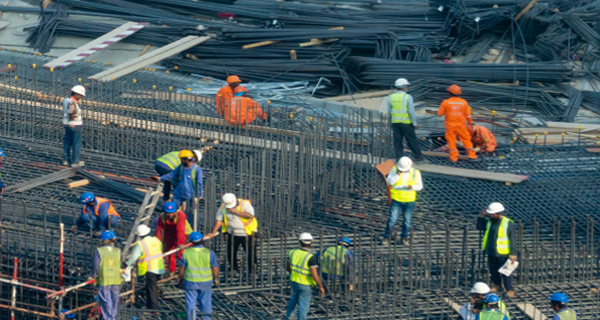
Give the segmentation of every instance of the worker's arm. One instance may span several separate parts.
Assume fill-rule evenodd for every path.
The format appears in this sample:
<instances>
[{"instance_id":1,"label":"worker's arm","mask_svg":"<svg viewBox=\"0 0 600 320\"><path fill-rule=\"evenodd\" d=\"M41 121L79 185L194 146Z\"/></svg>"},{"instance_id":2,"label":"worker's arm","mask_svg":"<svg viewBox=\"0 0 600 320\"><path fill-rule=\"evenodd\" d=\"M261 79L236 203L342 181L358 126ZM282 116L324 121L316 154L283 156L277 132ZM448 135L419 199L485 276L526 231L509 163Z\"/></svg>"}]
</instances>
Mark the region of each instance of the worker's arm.
<instances>
[{"instance_id":1,"label":"worker's arm","mask_svg":"<svg viewBox=\"0 0 600 320\"><path fill-rule=\"evenodd\" d=\"M478 230L485 231L487 228L487 223L488 219L485 215L485 211L477 217L477 221L476 228Z\"/></svg>"},{"instance_id":2,"label":"worker's arm","mask_svg":"<svg viewBox=\"0 0 600 320\"><path fill-rule=\"evenodd\" d=\"M213 277L213 281L215 286L218 286L219 282L219 266L216 254L211 250L210 253L210 264Z\"/></svg>"},{"instance_id":3,"label":"worker's arm","mask_svg":"<svg viewBox=\"0 0 600 320\"><path fill-rule=\"evenodd\" d=\"M466 117L468 124L473 125L472 117L471 108L465 101L465 111Z\"/></svg>"},{"instance_id":4,"label":"worker's arm","mask_svg":"<svg viewBox=\"0 0 600 320\"><path fill-rule=\"evenodd\" d=\"M255 216L255 212L253 207L250 203L246 202L242 205L242 210L240 211L235 210L235 208L233 209L228 209L228 212L235 214L242 218L247 219L253 218Z\"/></svg>"},{"instance_id":5,"label":"worker's arm","mask_svg":"<svg viewBox=\"0 0 600 320\"><path fill-rule=\"evenodd\" d=\"M142 251L141 246L136 244L135 246L134 244L134 248L131 256L126 263L127 265L127 267L132 267L135 262L139 259L142 254Z\"/></svg>"},{"instance_id":6,"label":"worker's arm","mask_svg":"<svg viewBox=\"0 0 600 320\"><path fill-rule=\"evenodd\" d=\"M291 273L291 266L289 261L286 261L286 270L289 272L287 273Z\"/></svg>"},{"instance_id":7,"label":"worker's arm","mask_svg":"<svg viewBox=\"0 0 600 320\"><path fill-rule=\"evenodd\" d=\"M185 259L185 255L182 254L182 255L179 261L180 268L179 269L178 275L179 281L178 281L181 285L182 281L183 283L185 270L187 267L187 260Z\"/></svg>"},{"instance_id":8,"label":"worker's arm","mask_svg":"<svg viewBox=\"0 0 600 320\"><path fill-rule=\"evenodd\" d=\"M215 225L212 232L211 232L210 236L211 238L215 235L216 235L219 230L220 230L222 226L222 222L217 220L216 222L215 220Z\"/></svg>"},{"instance_id":9,"label":"worker's arm","mask_svg":"<svg viewBox=\"0 0 600 320\"><path fill-rule=\"evenodd\" d=\"M203 192L203 172L202 168L198 165L197 164L196 177L196 185L197 183L196 190L196 198L202 198Z\"/></svg>"},{"instance_id":10,"label":"worker's arm","mask_svg":"<svg viewBox=\"0 0 600 320\"><path fill-rule=\"evenodd\" d=\"M400 175L395 171L397 170L391 170L386 179L387 183L391 186L392 186L397 183L400 178Z\"/></svg>"},{"instance_id":11,"label":"worker's arm","mask_svg":"<svg viewBox=\"0 0 600 320\"><path fill-rule=\"evenodd\" d=\"M416 172L417 184L408 186L408 189L410 189L413 191L420 191L423 189L423 185L420 171L418 170L416 170Z\"/></svg>"},{"instance_id":12,"label":"worker's arm","mask_svg":"<svg viewBox=\"0 0 600 320\"><path fill-rule=\"evenodd\" d=\"M181 167L182 166L181 164L178 166L173 170L169 173L159 177L160 181L170 181L174 179L175 177L179 177L181 170L182 172Z\"/></svg>"},{"instance_id":13,"label":"worker's arm","mask_svg":"<svg viewBox=\"0 0 600 320\"><path fill-rule=\"evenodd\" d=\"M497 143L495 138L493 134L492 134L490 130L482 130L480 126L480 129L482 134L482 138L484 139L486 147L486 152L494 152L495 148L497 147Z\"/></svg>"},{"instance_id":14,"label":"worker's arm","mask_svg":"<svg viewBox=\"0 0 600 320\"><path fill-rule=\"evenodd\" d=\"M164 226L161 217L161 215L159 215L157 219L156 237L157 238L162 242L163 242L162 234Z\"/></svg>"},{"instance_id":15,"label":"worker's arm","mask_svg":"<svg viewBox=\"0 0 600 320\"><path fill-rule=\"evenodd\" d=\"M311 274L315 282L319 288L322 297L323 296L325 295L325 290L322 283L318 273L317 266L313 266L311 267L310 268Z\"/></svg>"},{"instance_id":16,"label":"worker's arm","mask_svg":"<svg viewBox=\"0 0 600 320\"><path fill-rule=\"evenodd\" d=\"M438 115L438 117L443 117L441 116L445 115L446 109L445 111L446 107L446 103L447 102L443 101L439 108L437 113Z\"/></svg>"},{"instance_id":17,"label":"worker's arm","mask_svg":"<svg viewBox=\"0 0 600 320\"><path fill-rule=\"evenodd\" d=\"M510 255L511 259L514 263L518 254L517 248L517 244L516 229L515 223L509 221L508 230L507 229L508 236L510 243Z\"/></svg>"},{"instance_id":18,"label":"worker's arm","mask_svg":"<svg viewBox=\"0 0 600 320\"><path fill-rule=\"evenodd\" d=\"M267 119L267 115L263 109L261 108L260 103L256 102L257 101L252 101L251 105L254 110L255 108L257 116L265 120Z\"/></svg>"},{"instance_id":19,"label":"worker's arm","mask_svg":"<svg viewBox=\"0 0 600 320\"><path fill-rule=\"evenodd\" d=\"M414 101L412 96L410 95L408 95L407 100L407 107L409 115L409 117L413 125L413 126L418 127L418 125L415 110Z\"/></svg>"},{"instance_id":20,"label":"worker's arm","mask_svg":"<svg viewBox=\"0 0 600 320\"><path fill-rule=\"evenodd\" d=\"M186 244L185 226L186 226L187 219L186 214L181 211L177 212L178 217L176 227L176 245L181 246Z\"/></svg>"},{"instance_id":21,"label":"worker's arm","mask_svg":"<svg viewBox=\"0 0 600 320\"><path fill-rule=\"evenodd\" d=\"M92 271L90 275L91 278L97 278L99 273L99 268L101 260L100 254L97 248L94 252L92 262Z\"/></svg>"},{"instance_id":22,"label":"worker's arm","mask_svg":"<svg viewBox=\"0 0 600 320\"><path fill-rule=\"evenodd\" d=\"M354 263L354 255L352 251L350 250L348 250L345 256L345 261L347 268L346 268L349 281L352 281L353 279ZM351 285L354 283L350 282Z\"/></svg>"},{"instance_id":23,"label":"worker's arm","mask_svg":"<svg viewBox=\"0 0 600 320\"><path fill-rule=\"evenodd\" d=\"M98 221L99 228L99 232L103 232L104 231L108 228L109 220L109 216L108 211L110 207L110 203L109 202L105 202L100 205L100 206L98 210L99 214Z\"/></svg>"}]
</instances>

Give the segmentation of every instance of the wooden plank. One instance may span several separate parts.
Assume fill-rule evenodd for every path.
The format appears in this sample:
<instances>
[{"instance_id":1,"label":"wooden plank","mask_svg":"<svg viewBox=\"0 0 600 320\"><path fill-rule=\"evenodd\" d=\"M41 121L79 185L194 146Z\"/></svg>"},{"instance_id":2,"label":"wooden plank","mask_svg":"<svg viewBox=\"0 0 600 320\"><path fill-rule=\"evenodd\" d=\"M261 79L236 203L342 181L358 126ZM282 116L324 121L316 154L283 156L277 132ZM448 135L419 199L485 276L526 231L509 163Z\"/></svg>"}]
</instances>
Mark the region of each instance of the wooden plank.
<instances>
[{"instance_id":1,"label":"wooden plank","mask_svg":"<svg viewBox=\"0 0 600 320\"><path fill-rule=\"evenodd\" d=\"M87 179L82 179L84 180L80 180L68 183L66 187L70 189L75 188L83 186L90 184L90 181Z\"/></svg>"},{"instance_id":2,"label":"wooden plank","mask_svg":"<svg viewBox=\"0 0 600 320\"><path fill-rule=\"evenodd\" d=\"M263 41L261 42L255 43L242 46L242 49L248 49L263 46L273 44L281 42L279 41Z\"/></svg>"},{"instance_id":3,"label":"wooden plank","mask_svg":"<svg viewBox=\"0 0 600 320\"><path fill-rule=\"evenodd\" d=\"M516 306L527 315L528 318L532 320L547 320L547 318L541 311L531 304L527 303L517 303Z\"/></svg>"},{"instance_id":4,"label":"wooden plank","mask_svg":"<svg viewBox=\"0 0 600 320\"><path fill-rule=\"evenodd\" d=\"M600 148L586 148L586 151L592 153L600 153Z\"/></svg>"},{"instance_id":5,"label":"wooden plank","mask_svg":"<svg viewBox=\"0 0 600 320\"><path fill-rule=\"evenodd\" d=\"M293 60L297 60L297 54L295 50L290 50L290 59Z\"/></svg>"},{"instance_id":6,"label":"wooden plank","mask_svg":"<svg viewBox=\"0 0 600 320\"><path fill-rule=\"evenodd\" d=\"M325 98L325 100L336 101L348 101L354 99L372 98L386 96L393 93L395 91L393 90L384 90L380 91L376 91L357 94L351 95L345 95L333 97Z\"/></svg>"},{"instance_id":7,"label":"wooden plank","mask_svg":"<svg viewBox=\"0 0 600 320\"><path fill-rule=\"evenodd\" d=\"M515 18L515 21L517 21L526 13L538 2L540 1L538 0L533 0L523 9L519 13Z\"/></svg>"},{"instance_id":8,"label":"wooden plank","mask_svg":"<svg viewBox=\"0 0 600 320\"><path fill-rule=\"evenodd\" d=\"M143 49L138 56L139 57L140 57L147 53L147 52L151 47L151 45L146 45Z\"/></svg>"},{"instance_id":9,"label":"wooden plank","mask_svg":"<svg viewBox=\"0 0 600 320\"><path fill-rule=\"evenodd\" d=\"M445 152L424 151L423 151L422 152L423 156L424 155L436 157L442 157L449 158L449 153ZM458 159L464 160L468 160L470 158L466 155L463 155L459 154Z\"/></svg>"},{"instance_id":10,"label":"wooden plank","mask_svg":"<svg viewBox=\"0 0 600 320\"><path fill-rule=\"evenodd\" d=\"M594 124L573 123L561 122L553 122L549 121L547 122L546 123L547 127L552 128L560 128L565 129L569 131L577 131L581 129L579 129L580 127L583 132L590 131L600 130L600 125Z\"/></svg>"},{"instance_id":11,"label":"wooden plank","mask_svg":"<svg viewBox=\"0 0 600 320\"><path fill-rule=\"evenodd\" d=\"M447 304L454 310L459 314L460 314L460 310L462 306L447 298L443 298L443 301Z\"/></svg>"},{"instance_id":12,"label":"wooden plank","mask_svg":"<svg viewBox=\"0 0 600 320\"><path fill-rule=\"evenodd\" d=\"M321 40L313 41L302 43L299 44L299 47L304 47L311 46L315 45L328 43L337 41L340 39L324 39L326 40Z\"/></svg>"}]
</instances>

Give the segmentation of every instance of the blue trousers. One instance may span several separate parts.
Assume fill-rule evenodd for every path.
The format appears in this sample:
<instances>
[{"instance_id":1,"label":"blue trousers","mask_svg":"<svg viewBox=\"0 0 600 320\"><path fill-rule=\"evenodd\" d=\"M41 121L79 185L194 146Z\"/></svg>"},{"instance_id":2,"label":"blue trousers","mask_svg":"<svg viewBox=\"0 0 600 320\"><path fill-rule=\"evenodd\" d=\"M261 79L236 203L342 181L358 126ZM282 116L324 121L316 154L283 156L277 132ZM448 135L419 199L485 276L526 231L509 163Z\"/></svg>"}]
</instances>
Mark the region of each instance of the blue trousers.
<instances>
[{"instance_id":1,"label":"blue trousers","mask_svg":"<svg viewBox=\"0 0 600 320\"><path fill-rule=\"evenodd\" d=\"M77 220L76 224L79 230L84 231L89 231L90 223L90 216L92 221L92 231L99 230L99 221L98 217L94 214L81 214ZM110 223L110 229L113 230L120 220L120 218L116 216L109 216L108 220ZM108 230L108 225L105 225L104 228Z\"/></svg>"},{"instance_id":2,"label":"blue trousers","mask_svg":"<svg viewBox=\"0 0 600 320\"><path fill-rule=\"evenodd\" d=\"M286 319L289 319L298 305L298 313L297 320L306 320L310 305L312 294L310 286L304 285L299 284L291 281L292 294L288 303L286 314Z\"/></svg>"},{"instance_id":3,"label":"blue trousers","mask_svg":"<svg viewBox=\"0 0 600 320\"><path fill-rule=\"evenodd\" d=\"M75 164L80 161L80 155L82 131L82 125L78 125L73 127L65 126L64 149L64 160ZM72 147L73 158L71 158L71 149Z\"/></svg>"},{"instance_id":4,"label":"blue trousers","mask_svg":"<svg viewBox=\"0 0 600 320\"><path fill-rule=\"evenodd\" d=\"M205 314L212 314L212 288L205 290L185 290L185 295L187 310L187 319L197 319L196 305L199 301L199 309L200 313ZM203 320L210 320L212 316L208 315L202 315L201 318Z\"/></svg>"},{"instance_id":5,"label":"blue trousers","mask_svg":"<svg viewBox=\"0 0 600 320\"><path fill-rule=\"evenodd\" d=\"M403 215L403 222L402 227L401 238L408 238L411 226L411 222L415 204L415 202L400 202L393 200L390 209L390 213L384 235L385 239L390 237L390 232L396 224L400 213L404 214Z\"/></svg>"},{"instance_id":6,"label":"blue trousers","mask_svg":"<svg viewBox=\"0 0 600 320\"><path fill-rule=\"evenodd\" d=\"M165 175L171 172L173 170L172 169L162 162L156 161L155 164L155 171L161 176ZM170 181L163 181L163 200L166 201L170 199L171 188L172 184ZM175 186L178 184L174 184Z\"/></svg>"},{"instance_id":7,"label":"blue trousers","mask_svg":"<svg viewBox=\"0 0 600 320\"><path fill-rule=\"evenodd\" d=\"M112 285L106 286L98 287L98 302L101 309L102 313L103 320L117 320L118 309L119 303L119 299L120 285Z\"/></svg>"}]
</instances>

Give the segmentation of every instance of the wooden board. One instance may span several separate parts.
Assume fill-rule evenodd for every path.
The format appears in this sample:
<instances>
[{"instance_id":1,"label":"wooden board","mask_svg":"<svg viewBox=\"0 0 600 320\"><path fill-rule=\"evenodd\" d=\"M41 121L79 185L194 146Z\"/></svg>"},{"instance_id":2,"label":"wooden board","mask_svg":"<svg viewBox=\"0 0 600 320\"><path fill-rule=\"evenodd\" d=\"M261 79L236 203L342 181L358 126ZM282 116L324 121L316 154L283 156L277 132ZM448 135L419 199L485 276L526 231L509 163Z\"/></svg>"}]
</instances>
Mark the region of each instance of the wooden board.
<instances>
[{"instance_id":1,"label":"wooden board","mask_svg":"<svg viewBox=\"0 0 600 320\"><path fill-rule=\"evenodd\" d=\"M90 184L90 181L87 179L82 179L84 180L80 180L72 182L71 182L67 184L67 188L72 189L70 188L75 188L83 186Z\"/></svg>"},{"instance_id":2,"label":"wooden board","mask_svg":"<svg viewBox=\"0 0 600 320\"><path fill-rule=\"evenodd\" d=\"M454 310L459 314L460 314L460 310L462 306L447 298L443 298L443 301L447 304Z\"/></svg>"},{"instance_id":3,"label":"wooden board","mask_svg":"<svg viewBox=\"0 0 600 320\"><path fill-rule=\"evenodd\" d=\"M517 303L516 306L527 315L529 319L534 320L547 320L547 318L539 309L535 308L532 304L526 303Z\"/></svg>"},{"instance_id":4,"label":"wooden board","mask_svg":"<svg viewBox=\"0 0 600 320\"><path fill-rule=\"evenodd\" d=\"M586 151L592 153L600 153L600 148L586 148Z\"/></svg>"},{"instance_id":5,"label":"wooden board","mask_svg":"<svg viewBox=\"0 0 600 320\"><path fill-rule=\"evenodd\" d=\"M393 93L393 90L384 90L380 91L376 91L357 94L351 95L345 95L327 98L325 98L325 100L334 101L347 101L355 99L371 98L380 97L386 96Z\"/></svg>"},{"instance_id":6,"label":"wooden board","mask_svg":"<svg viewBox=\"0 0 600 320\"><path fill-rule=\"evenodd\" d=\"M552 122L548 121L550 122L546 122L547 127L552 128L559 128L568 129L568 131L578 131L580 126L582 131L587 131L600 130L600 125L594 124L573 123L561 122Z\"/></svg>"}]
</instances>

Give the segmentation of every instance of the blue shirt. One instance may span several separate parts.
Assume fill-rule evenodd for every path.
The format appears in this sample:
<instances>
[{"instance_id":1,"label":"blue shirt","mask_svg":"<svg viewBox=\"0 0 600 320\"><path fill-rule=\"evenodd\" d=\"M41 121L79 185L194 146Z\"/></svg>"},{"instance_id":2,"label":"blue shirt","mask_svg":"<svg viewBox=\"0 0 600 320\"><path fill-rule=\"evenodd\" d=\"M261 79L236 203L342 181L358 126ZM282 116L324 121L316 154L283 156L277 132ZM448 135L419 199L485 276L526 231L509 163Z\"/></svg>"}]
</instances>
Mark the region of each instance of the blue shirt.
<instances>
[{"instance_id":1,"label":"blue shirt","mask_svg":"<svg viewBox=\"0 0 600 320\"><path fill-rule=\"evenodd\" d=\"M354 255L353 251L348 249L345 254L344 257L345 263L347 267L346 269L348 278L352 280L353 274L353 270L354 266L353 263ZM325 248L322 253L318 252L316 254L317 258L320 254L324 254L324 252L329 248ZM324 277L326 274L328 278L330 276L329 275L325 273L323 273ZM338 280L342 276L337 276Z\"/></svg>"},{"instance_id":2,"label":"blue shirt","mask_svg":"<svg viewBox=\"0 0 600 320\"><path fill-rule=\"evenodd\" d=\"M492 310L488 309L486 309L482 311L490 311L497 312L501 313L501 311L497 309ZM480 318L480 314L481 313L477 314L475 320L479 320ZM509 320L509 318L505 315L504 314L503 320Z\"/></svg>"},{"instance_id":3,"label":"blue shirt","mask_svg":"<svg viewBox=\"0 0 600 320\"><path fill-rule=\"evenodd\" d=\"M189 282L184 279L183 284L183 289L188 290L206 290L211 289L213 280L205 282ZM210 268L218 268L219 266L217 258L215 253L210 249ZM179 263L182 268L187 267L187 262L183 254ZM203 245L199 245L197 246L193 246L193 248L203 248Z\"/></svg>"},{"instance_id":4,"label":"blue shirt","mask_svg":"<svg viewBox=\"0 0 600 320\"><path fill-rule=\"evenodd\" d=\"M564 308L566 309L559 310L553 317L552 320L561 320L560 315L559 317L558 313L564 312L568 310L568 308Z\"/></svg>"},{"instance_id":5,"label":"blue shirt","mask_svg":"<svg viewBox=\"0 0 600 320\"><path fill-rule=\"evenodd\" d=\"M100 205L98 210L99 214L97 222L97 226L96 225L92 226L95 228L98 227L99 232L102 232L106 230L108 225L108 220L109 216L108 211L110 207L110 202L105 202ZM92 205L85 205L82 210L82 214L90 214L95 217L94 207L97 205L97 200L95 200Z\"/></svg>"},{"instance_id":6,"label":"blue shirt","mask_svg":"<svg viewBox=\"0 0 600 320\"><path fill-rule=\"evenodd\" d=\"M160 177L160 181L171 181L175 179L179 181L179 183L174 191L173 196L185 200L189 200L195 197L200 198L202 197L203 181L203 171L199 165L194 164L187 169L181 165L180 165L169 173ZM195 189L193 185L192 172L196 167L196 178L195 178L197 186L197 190L195 193ZM179 174L182 172L183 167L183 174Z\"/></svg>"}]
</instances>

